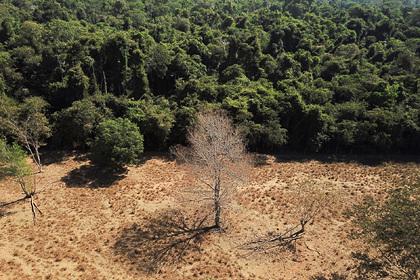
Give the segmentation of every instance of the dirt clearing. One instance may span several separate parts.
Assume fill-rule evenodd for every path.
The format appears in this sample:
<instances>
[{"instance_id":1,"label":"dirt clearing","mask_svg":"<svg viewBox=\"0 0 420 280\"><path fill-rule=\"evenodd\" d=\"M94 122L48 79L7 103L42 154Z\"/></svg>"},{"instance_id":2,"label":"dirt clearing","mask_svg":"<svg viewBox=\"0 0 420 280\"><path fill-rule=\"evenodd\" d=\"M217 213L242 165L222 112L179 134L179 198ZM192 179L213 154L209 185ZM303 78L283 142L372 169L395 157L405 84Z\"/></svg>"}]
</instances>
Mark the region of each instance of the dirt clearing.
<instances>
[{"instance_id":1,"label":"dirt clearing","mask_svg":"<svg viewBox=\"0 0 420 280\"><path fill-rule=\"evenodd\" d=\"M205 236L185 248L182 257L160 267L158 271L150 271L151 264L144 257L154 249L143 245L141 235L146 234L144 229L155 230L169 226L162 219L168 219L167 210L183 208L175 194L191 183L182 169L175 162L162 157L151 157L138 167L130 167L126 173L108 175L81 157L70 156L63 160L48 164L43 173L38 175L38 189L37 202L44 214L33 226L31 212L28 203L17 204L0 210L0 279L307 279L320 273L351 273L354 265L351 254L363 245L347 238L352 226L343 213L349 207L367 195L383 197L386 191L420 172L420 165L413 163L395 163L365 164L353 162L332 162L312 160L277 160L272 157L265 158L253 171L251 184L240 189L227 218L226 229L223 233L213 233ZM256 236L270 232L280 232L298 223L297 211L303 191L315 189L328 197L322 210L312 224L308 225L303 239L299 241L293 251L283 252L268 255L254 254L242 250L241 245ZM0 204L22 197L13 181L0 181Z\"/></svg>"}]
</instances>

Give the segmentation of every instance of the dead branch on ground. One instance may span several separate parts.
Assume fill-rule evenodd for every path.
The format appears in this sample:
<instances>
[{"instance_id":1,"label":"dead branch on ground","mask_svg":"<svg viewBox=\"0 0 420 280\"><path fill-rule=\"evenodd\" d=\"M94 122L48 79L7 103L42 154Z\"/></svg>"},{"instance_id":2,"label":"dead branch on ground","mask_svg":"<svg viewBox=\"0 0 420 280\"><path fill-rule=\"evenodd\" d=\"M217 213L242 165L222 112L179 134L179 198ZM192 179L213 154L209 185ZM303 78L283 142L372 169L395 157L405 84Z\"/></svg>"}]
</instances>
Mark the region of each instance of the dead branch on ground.
<instances>
[{"instance_id":1,"label":"dead branch on ground","mask_svg":"<svg viewBox=\"0 0 420 280\"><path fill-rule=\"evenodd\" d=\"M315 218L320 212L327 198L326 194L319 191L311 186L302 186L301 190L296 196L296 212L298 213L299 221L295 226L279 233L272 232L256 237L252 240L242 245L241 248L251 254L256 253L268 253L266 254L282 251L294 251L296 247L296 242L304 237L308 225L313 223Z\"/></svg>"}]
</instances>

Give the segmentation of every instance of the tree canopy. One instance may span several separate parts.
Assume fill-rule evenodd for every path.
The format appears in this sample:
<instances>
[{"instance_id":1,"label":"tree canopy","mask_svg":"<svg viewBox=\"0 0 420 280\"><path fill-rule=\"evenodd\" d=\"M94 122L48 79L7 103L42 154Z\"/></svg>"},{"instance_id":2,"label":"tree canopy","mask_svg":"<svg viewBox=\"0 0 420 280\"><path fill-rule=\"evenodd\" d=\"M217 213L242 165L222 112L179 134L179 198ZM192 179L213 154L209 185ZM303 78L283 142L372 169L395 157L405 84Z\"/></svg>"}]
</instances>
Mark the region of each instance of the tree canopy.
<instances>
[{"instance_id":1,"label":"tree canopy","mask_svg":"<svg viewBox=\"0 0 420 280\"><path fill-rule=\"evenodd\" d=\"M418 1L370 0L357 1L259 0L232 1L220 0L195 1L129 0L15 0L0 2L0 94L23 107L33 101L49 103L43 111L53 129L48 144L68 148L89 148L97 133L99 124L106 119L126 118L139 128L144 136L146 150L160 150L177 143L185 143L186 131L194 122L194 114L202 106L225 109L243 133L251 150L276 152L281 146L305 152L331 151L336 152L391 152L420 153L420 13Z\"/></svg>"}]
</instances>

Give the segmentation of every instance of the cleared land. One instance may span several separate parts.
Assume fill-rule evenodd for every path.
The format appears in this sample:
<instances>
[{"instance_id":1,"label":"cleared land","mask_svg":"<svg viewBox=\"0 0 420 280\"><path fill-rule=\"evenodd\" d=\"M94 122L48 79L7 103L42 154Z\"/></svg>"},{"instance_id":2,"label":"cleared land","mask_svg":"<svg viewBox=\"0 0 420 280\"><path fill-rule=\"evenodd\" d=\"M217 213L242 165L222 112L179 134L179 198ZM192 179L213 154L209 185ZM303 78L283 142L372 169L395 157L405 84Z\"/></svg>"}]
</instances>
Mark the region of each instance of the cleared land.
<instances>
[{"instance_id":1,"label":"cleared land","mask_svg":"<svg viewBox=\"0 0 420 280\"><path fill-rule=\"evenodd\" d=\"M90 165L85 158L77 156L69 156L59 160L52 160L38 177L38 205L44 212L34 227L28 203L23 203L0 209L0 279L306 279L319 273L352 273L354 266L351 253L362 248L363 244L347 238L352 226L343 212L368 194L380 198L385 195L385 191L420 173L420 163L378 162L373 161L361 162L330 161L325 159L311 160L299 158L277 159L270 157L260 157L260 164L253 169L252 180L248 186L241 189L227 218L226 231L203 236L199 241L185 248L183 259L172 259L157 272L149 272L157 263L148 263L148 258L156 248L145 245L142 235L153 234L153 230L164 229L162 225L172 214L165 214L166 210L183 208L186 202L179 202L177 194L192 183L182 168L173 161L161 156L150 157L138 167L132 167L124 174L110 174ZM294 252L276 252L270 255L252 254L241 249L241 245L255 237L270 232L282 231L298 223L298 210L302 196L302 190L315 190L328 197L322 210L313 223L308 226L304 238L297 243ZM12 201L21 197L18 187L11 181L0 181L0 203Z\"/></svg>"}]
</instances>

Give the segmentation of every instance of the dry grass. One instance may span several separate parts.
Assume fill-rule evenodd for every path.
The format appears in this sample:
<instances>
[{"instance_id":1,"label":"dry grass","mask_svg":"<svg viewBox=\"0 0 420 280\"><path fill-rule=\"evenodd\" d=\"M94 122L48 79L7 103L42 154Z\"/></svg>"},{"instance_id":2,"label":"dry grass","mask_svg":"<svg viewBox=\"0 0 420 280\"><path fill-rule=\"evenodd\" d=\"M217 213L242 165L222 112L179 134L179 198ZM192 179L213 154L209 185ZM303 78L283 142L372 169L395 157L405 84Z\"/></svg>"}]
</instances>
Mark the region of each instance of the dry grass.
<instances>
[{"instance_id":1,"label":"dry grass","mask_svg":"<svg viewBox=\"0 0 420 280\"><path fill-rule=\"evenodd\" d=\"M227 218L229 222L225 232L204 235L193 241L191 246L183 249L182 256L152 272L145 267L144 258L148 252L143 239L135 235L139 232L144 233L147 228L149 237L153 225L166 210L180 208L173 195L191 183L183 171L172 161L158 157L152 157L139 167L133 167L123 174L105 174L91 171L86 160L74 157L70 157L62 161L49 164L38 178L40 193L37 201L44 214L33 227L30 210L26 204L19 204L0 211L0 279L305 279L322 272L332 272L351 273L353 266L351 253L362 245L346 238L351 226L343 211L367 195L382 197L386 190L420 172L420 165L412 163L386 163L378 165L364 165L356 163L323 163L319 161L290 161L278 162L273 158L269 158L251 171L252 183L240 189L232 211ZM261 234L280 232L296 224L307 193L313 197L328 196L321 211L312 224L308 226L304 238L296 244L294 252L283 252L267 255L247 255L240 249L240 245ZM7 202L20 197L17 187L10 181L1 181L0 186L0 202ZM183 222L188 227L196 222L192 219ZM98 174L112 178L93 178ZM172 235L174 224L170 224Z\"/></svg>"}]
</instances>

